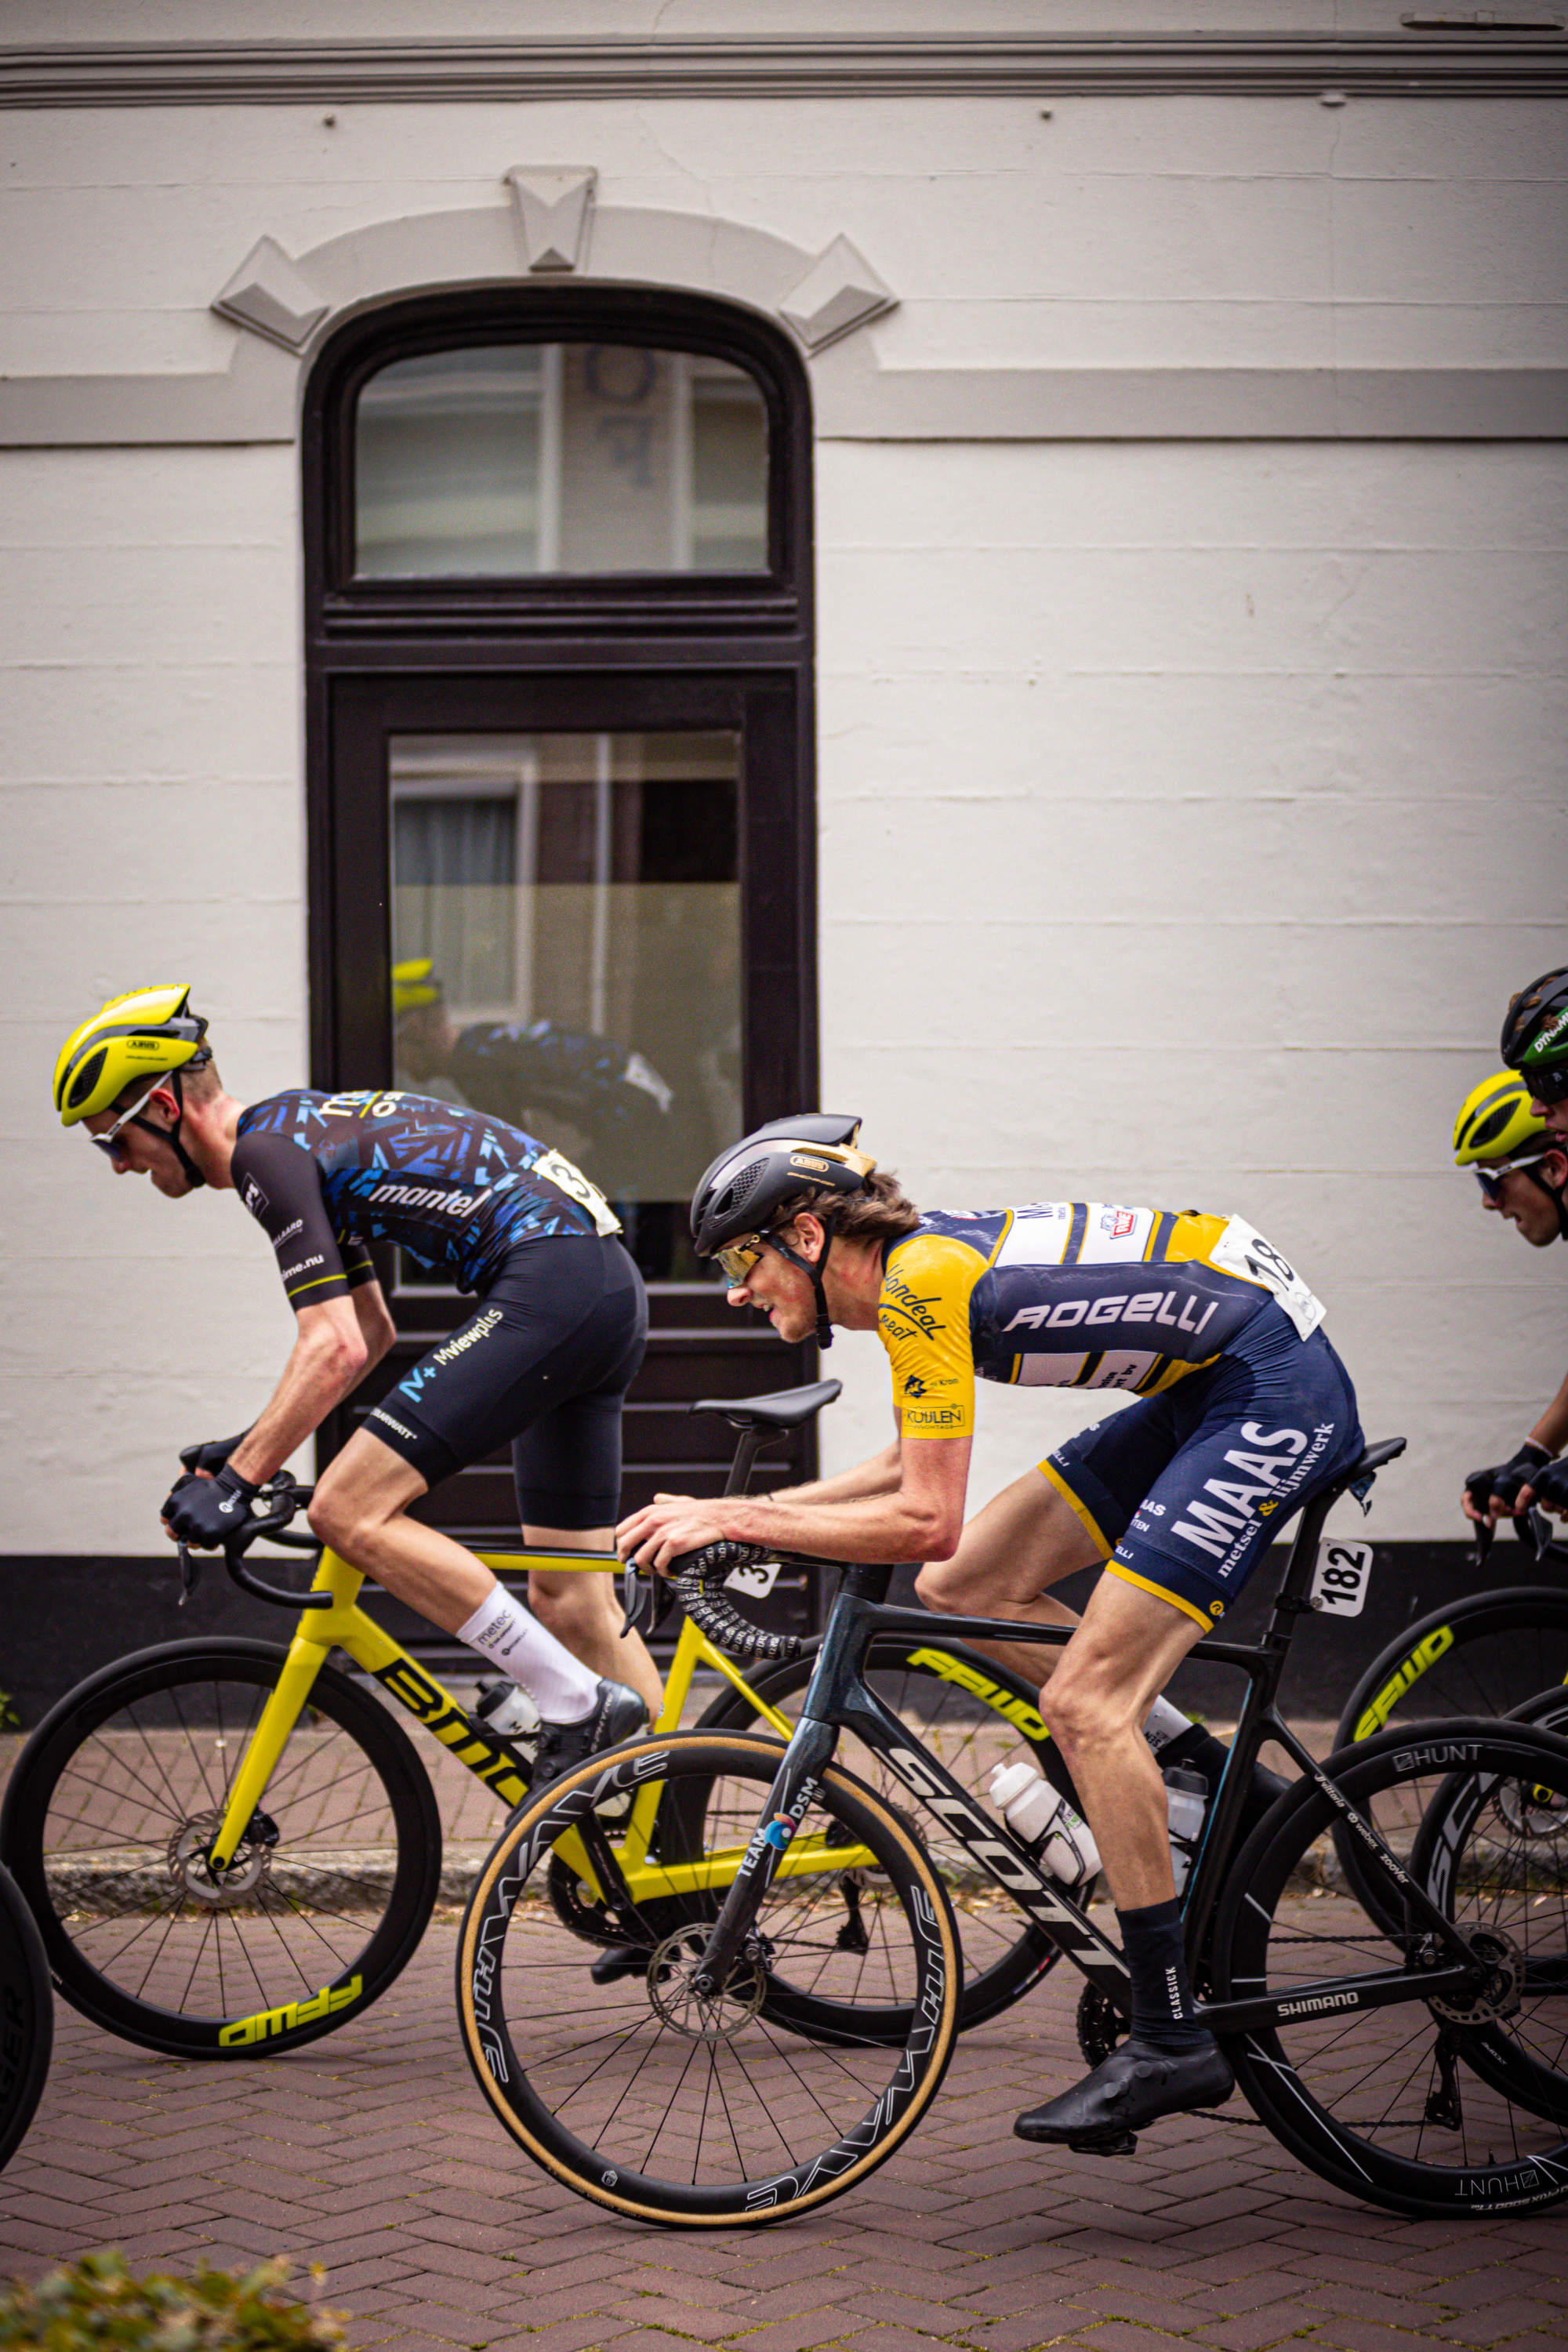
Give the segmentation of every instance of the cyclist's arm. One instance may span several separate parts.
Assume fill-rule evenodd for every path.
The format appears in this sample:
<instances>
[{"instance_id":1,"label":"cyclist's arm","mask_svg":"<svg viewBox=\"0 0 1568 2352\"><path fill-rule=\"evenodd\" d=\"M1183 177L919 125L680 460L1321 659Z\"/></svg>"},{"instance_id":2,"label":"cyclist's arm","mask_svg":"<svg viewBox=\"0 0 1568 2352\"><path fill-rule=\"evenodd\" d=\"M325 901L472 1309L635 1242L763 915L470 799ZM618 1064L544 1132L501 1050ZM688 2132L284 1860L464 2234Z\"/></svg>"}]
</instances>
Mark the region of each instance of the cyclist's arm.
<instances>
[{"instance_id":1,"label":"cyclist's arm","mask_svg":"<svg viewBox=\"0 0 1568 2352\"><path fill-rule=\"evenodd\" d=\"M367 1367L369 1354L356 1307L357 1293L300 1309L295 1344L275 1394L231 1458L231 1467L243 1478L258 1485L272 1475L354 1387Z\"/></svg>"},{"instance_id":2,"label":"cyclist's arm","mask_svg":"<svg viewBox=\"0 0 1568 2352\"><path fill-rule=\"evenodd\" d=\"M973 1439L965 1437L923 1440L903 1446L897 1486L830 1502L800 1501L788 1493L772 1497L707 1499L663 1496L623 1522L616 1534L622 1558L635 1552L648 1565L661 1569L673 1558L722 1537L830 1559L860 1561L928 1560L949 1558L960 1540Z\"/></svg>"},{"instance_id":3,"label":"cyclist's arm","mask_svg":"<svg viewBox=\"0 0 1568 2352\"><path fill-rule=\"evenodd\" d=\"M1568 1440L1568 1377L1565 1378L1555 1397L1529 1433L1530 1441L1545 1448L1553 1457L1561 1454ZM1521 1510L1530 1507L1534 1497L1535 1487L1527 1485L1520 1493L1519 1507Z\"/></svg>"},{"instance_id":4,"label":"cyclist's arm","mask_svg":"<svg viewBox=\"0 0 1568 2352\"><path fill-rule=\"evenodd\" d=\"M828 1477L774 1491L770 1500L795 1505L836 1505L891 1492L898 1488L901 1480L900 1443L897 1439L882 1453L859 1465Z\"/></svg>"}]
</instances>

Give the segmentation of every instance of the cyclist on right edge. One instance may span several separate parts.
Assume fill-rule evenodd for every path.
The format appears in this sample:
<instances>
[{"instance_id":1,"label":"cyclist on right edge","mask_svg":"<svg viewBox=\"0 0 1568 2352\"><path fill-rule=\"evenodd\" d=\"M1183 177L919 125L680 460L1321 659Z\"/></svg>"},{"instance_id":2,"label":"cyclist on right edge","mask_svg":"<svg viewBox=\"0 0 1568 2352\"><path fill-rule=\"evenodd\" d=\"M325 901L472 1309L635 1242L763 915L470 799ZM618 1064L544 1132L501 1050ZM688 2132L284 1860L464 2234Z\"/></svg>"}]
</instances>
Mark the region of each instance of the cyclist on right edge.
<instances>
[{"instance_id":1,"label":"cyclist on right edge","mask_svg":"<svg viewBox=\"0 0 1568 2352\"><path fill-rule=\"evenodd\" d=\"M1132 1991L1129 2038L1080 2084L1016 2119L1023 2138L1102 2148L1163 2115L1217 2104L1234 2087L1230 2063L1194 2011L1173 1881L1164 1787L1142 1727L1188 1649L1222 1617L1283 1520L1358 1458L1363 1444L1351 1380L1319 1327L1324 1309L1289 1264L1240 1218L1064 1201L989 1212L921 1213L855 1143L858 1121L807 1113L758 1130L711 1164L692 1200L697 1253L721 1261L733 1306L762 1307L784 1340L830 1339L832 1326L877 1331L890 1358L898 1433L890 1448L858 1468L795 1492L710 1501L662 1495L616 1529L617 1548L655 1569L721 1538L862 1563L924 1557L920 1595L936 1609L1060 1623L1046 1588L1088 1565L1108 1567L1043 1687L1040 1708L1080 1792L1117 1907ZM963 1524L977 1376L1004 1382L1132 1391L1138 1401L1068 1441ZM1040 1648L1017 1644L1009 1661L1039 1675Z\"/></svg>"},{"instance_id":2,"label":"cyclist on right edge","mask_svg":"<svg viewBox=\"0 0 1568 2352\"><path fill-rule=\"evenodd\" d=\"M1471 1090L1461 1107L1453 1133L1456 1166L1473 1168L1487 1208L1513 1224L1526 1242L1540 1249L1568 1236L1568 1142L1559 1146L1531 1097L1533 1084L1506 1067ZM1502 1517L1517 1517L1537 1505L1568 1516L1568 1465L1553 1462L1568 1437L1568 1377L1510 1460L1470 1473L1461 1501L1468 1518L1489 1528ZM1568 1120L1568 1099L1562 1108Z\"/></svg>"}]
</instances>

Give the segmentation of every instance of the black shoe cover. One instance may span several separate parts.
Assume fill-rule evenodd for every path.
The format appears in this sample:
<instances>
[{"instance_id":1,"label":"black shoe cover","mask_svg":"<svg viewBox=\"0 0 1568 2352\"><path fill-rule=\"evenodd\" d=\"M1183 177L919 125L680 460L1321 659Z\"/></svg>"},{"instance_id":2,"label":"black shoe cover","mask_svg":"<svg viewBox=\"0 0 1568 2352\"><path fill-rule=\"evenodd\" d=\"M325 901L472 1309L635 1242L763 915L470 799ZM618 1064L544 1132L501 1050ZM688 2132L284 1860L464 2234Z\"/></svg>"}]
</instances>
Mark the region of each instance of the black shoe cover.
<instances>
[{"instance_id":1,"label":"black shoe cover","mask_svg":"<svg viewBox=\"0 0 1568 2352\"><path fill-rule=\"evenodd\" d=\"M1219 2105L1228 2098L1234 2087L1234 2070L1211 2035L1199 2047L1170 2053L1131 2036L1071 2090L1016 2117L1014 2134L1026 2140L1078 2147L1118 2140L1164 2115Z\"/></svg>"},{"instance_id":2,"label":"black shoe cover","mask_svg":"<svg viewBox=\"0 0 1568 2352\"><path fill-rule=\"evenodd\" d=\"M592 1962L589 1972L595 1985L604 1986L624 1979L647 1976L652 1954L647 1946L615 1945L604 1948Z\"/></svg>"},{"instance_id":3,"label":"black shoe cover","mask_svg":"<svg viewBox=\"0 0 1568 2352\"><path fill-rule=\"evenodd\" d=\"M597 1684L595 1706L583 1720L564 1724L544 1721L541 1727L530 1793L531 1797L555 1779L595 1754L633 1738L645 1727L648 1717L646 1704L636 1691L613 1680L602 1679Z\"/></svg>"}]
</instances>

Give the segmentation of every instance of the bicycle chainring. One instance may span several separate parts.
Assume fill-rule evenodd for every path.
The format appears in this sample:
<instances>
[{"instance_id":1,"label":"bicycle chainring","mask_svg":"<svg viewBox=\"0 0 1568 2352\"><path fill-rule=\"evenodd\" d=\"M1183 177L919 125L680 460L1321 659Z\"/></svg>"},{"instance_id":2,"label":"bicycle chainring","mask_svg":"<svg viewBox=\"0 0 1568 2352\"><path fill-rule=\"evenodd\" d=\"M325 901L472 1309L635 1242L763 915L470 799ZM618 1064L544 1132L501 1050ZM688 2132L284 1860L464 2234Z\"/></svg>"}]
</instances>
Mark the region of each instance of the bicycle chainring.
<instances>
[{"instance_id":1,"label":"bicycle chainring","mask_svg":"<svg viewBox=\"0 0 1568 2352\"><path fill-rule=\"evenodd\" d=\"M1105 1994L1092 1984L1086 1984L1079 2000L1076 2019L1077 2037L1081 2053L1091 2070L1106 2060L1128 2035L1128 2021Z\"/></svg>"}]
</instances>

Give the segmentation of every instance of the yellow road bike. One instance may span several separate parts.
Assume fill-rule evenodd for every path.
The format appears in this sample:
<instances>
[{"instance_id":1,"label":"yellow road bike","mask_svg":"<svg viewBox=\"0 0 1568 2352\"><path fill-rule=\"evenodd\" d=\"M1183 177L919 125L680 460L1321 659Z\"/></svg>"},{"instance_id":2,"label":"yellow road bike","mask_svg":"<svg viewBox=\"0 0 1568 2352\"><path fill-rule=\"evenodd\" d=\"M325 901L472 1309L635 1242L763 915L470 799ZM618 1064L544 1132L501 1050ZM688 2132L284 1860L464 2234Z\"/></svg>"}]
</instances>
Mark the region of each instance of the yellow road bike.
<instances>
[{"instance_id":1,"label":"yellow road bike","mask_svg":"<svg viewBox=\"0 0 1568 2352\"><path fill-rule=\"evenodd\" d=\"M259 1539L317 1550L313 1538L288 1528L311 1491L279 1477L224 1554L230 1575L254 1596L297 1613L289 1643L218 1637L163 1644L121 1660L68 1693L30 1737L15 1765L0 1816L0 1852L33 1907L59 1992L111 2032L169 2055L255 2057L297 2046L351 2021L389 1986L416 1950L437 1900L464 1901L484 1855L530 1787L531 1743L500 1737L358 1605L361 1575L330 1549L321 1552L309 1592L264 1583L244 1558ZM945 1639L933 1620L930 1637L899 1634L874 1650L868 1667L877 1690L977 1797L994 1764L1039 1749L1048 1738L1029 1685ZM750 1678L688 1619L676 1643L657 1732L689 1718L699 1675L719 1685L697 1724L789 1738L817 1645L779 1634ZM946 1858L964 1943L966 2024L1003 2009L1037 1980L1056 1957L1049 1941L987 1893L956 1840ZM555 1918L582 1943L581 1998L599 1998L591 1964L618 1936L577 1841L564 1835L544 1878ZM650 1791L627 1826L629 1867L656 1849L661 1885L674 1868L698 1885L713 1829L685 1791L679 1819ZM693 1407L722 1413L741 1432L728 1491L743 1491L758 1450L838 1394L837 1381L778 1395ZM861 1891L868 1853L825 1849L809 1864L828 1879L847 1950L865 1929ZM523 1549L482 1555L498 1574L618 1569L613 1557ZM398 1710L437 1743L440 1801ZM867 1776L879 1787L884 1769L868 1755Z\"/></svg>"}]
</instances>

